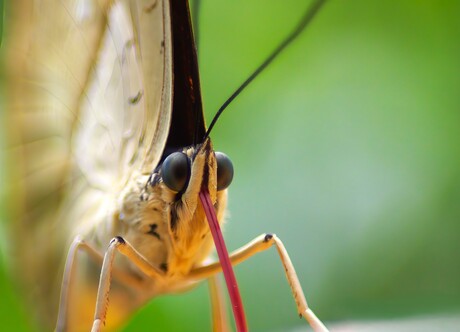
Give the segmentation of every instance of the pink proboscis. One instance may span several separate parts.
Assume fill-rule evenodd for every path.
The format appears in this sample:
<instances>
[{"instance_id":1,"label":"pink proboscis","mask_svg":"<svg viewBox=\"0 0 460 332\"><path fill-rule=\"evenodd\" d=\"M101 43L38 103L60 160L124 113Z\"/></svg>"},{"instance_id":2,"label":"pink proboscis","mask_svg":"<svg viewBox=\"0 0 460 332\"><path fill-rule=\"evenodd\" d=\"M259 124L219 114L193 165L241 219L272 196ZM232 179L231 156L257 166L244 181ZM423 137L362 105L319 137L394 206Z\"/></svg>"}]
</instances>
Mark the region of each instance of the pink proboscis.
<instances>
[{"instance_id":1,"label":"pink proboscis","mask_svg":"<svg viewBox=\"0 0 460 332\"><path fill-rule=\"evenodd\" d=\"M213 238L226 283L230 299L235 320L236 327L238 332L247 332L247 325L243 306L236 279L226 246L222 234L218 220L209 194L206 190L202 190L199 195L202 204L206 215Z\"/></svg>"}]
</instances>

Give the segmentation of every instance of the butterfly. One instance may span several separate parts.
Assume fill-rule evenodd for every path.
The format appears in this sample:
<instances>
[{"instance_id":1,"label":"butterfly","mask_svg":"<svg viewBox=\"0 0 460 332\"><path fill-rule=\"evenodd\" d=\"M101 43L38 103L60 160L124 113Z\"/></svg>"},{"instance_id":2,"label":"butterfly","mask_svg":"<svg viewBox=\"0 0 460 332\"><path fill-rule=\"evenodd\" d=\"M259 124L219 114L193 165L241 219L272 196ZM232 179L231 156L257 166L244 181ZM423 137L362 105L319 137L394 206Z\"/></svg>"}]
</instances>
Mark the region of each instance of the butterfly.
<instances>
[{"instance_id":1,"label":"butterfly","mask_svg":"<svg viewBox=\"0 0 460 332\"><path fill-rule=\"evenodd\" d=\"M16 265L23 284L34 290L29 295L31 299L46 298L47 305L37 307L36 313L44 326L52 326L59 306L58 330L101 329L106 322L108 328L117 326L136 309L156 295L187 290L203 278L212 278L220 269L220 263L207 263L213 241L198 194L205 189L209 194L209 208L216 211L218 221L223 222L226 202L226 189L231 181L232 167L226 155L215 153L204 124L197 68L187 4L183 1L80 1L37 3L33 11L17 7L17 24L13 30L14 41L9 53L12 66L9 70L10 110L7 118L19 132L11 135L12 146L18 146L17 160L20 166L13 191L23 204L12 210L12 219L16 220L14 256L18 257ZM277 247L300 313L319 330L326 329L308 308L299 282L284 246L274 234L263 234L232 255L232 263L237 263L273 245ZM59 304L57 298L63 252L70 245ZM33 273L21 272L25 267Z\"/></svg>"}]
</instances>

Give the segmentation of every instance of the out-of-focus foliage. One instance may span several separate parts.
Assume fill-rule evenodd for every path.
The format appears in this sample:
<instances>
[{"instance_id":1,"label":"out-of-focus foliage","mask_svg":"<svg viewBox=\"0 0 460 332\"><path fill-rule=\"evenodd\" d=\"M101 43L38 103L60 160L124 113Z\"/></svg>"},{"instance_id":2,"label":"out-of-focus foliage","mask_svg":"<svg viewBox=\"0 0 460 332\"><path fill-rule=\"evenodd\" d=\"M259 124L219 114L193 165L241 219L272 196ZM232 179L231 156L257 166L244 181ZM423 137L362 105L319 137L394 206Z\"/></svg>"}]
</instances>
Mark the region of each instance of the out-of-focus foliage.
<instances>
[{"instance_id":1,"label":"out-of-focus foliage","mask_svg":"<svg viewBox=\"0 0 460 332\"><path fill-rule=\"evenodd\" d=\"M442 313L458 313L460 309L460 93L460 3L452 1L336 1L328 2L305 33L270 66L225 112L213 133L214 148L226 152L233 160L236 172L230 192L230 213L226 227L226 238L230 251L263 232L274 232L283 240L297 269L309 303L323 320L380 319ZM248 75L292 29L307 5L305 1L204 0L200 17L200 60L203 95L208 119ZM236 268L251 331L281 331L300 325L278 256L274 250L255 257ZM188 294L158 298L140 312L124 330L175 331L200 331L209 326L209 306L204 285ZM7 330L19 323L22 328L25 315L2 266L0 290L0 321Z\"/></svg>"}]
</instances>

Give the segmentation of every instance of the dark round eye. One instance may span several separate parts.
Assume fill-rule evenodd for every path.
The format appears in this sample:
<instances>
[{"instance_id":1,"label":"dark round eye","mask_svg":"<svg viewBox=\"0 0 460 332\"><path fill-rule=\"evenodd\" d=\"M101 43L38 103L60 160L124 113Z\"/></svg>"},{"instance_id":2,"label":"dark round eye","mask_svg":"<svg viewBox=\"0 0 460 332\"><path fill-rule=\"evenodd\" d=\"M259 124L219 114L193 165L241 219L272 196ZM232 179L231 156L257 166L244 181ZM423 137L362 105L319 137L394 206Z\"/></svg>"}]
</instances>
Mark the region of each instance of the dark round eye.
<instances>
[{"instance_id":1,"label":"dark round eye","mask_svg":"<svg viewBox=\"0 0 460 332\"><path fill-rule=\"evenodd\" d=\"M226 189L230 185L232 181L234 172L233 165L231 161L228 156L223 153L219 152L215 152L215 156L217 161L217 189L218 191Z\"/></svg>"},{"instance_id":2,"label":"dark round eye","mask_svg":"<svg viewBox=\"0 0 460 332\"><path fill-rule=\"evenodd\" d=\"M161 172L163 180L166 186L172 190L179 192L184 189L188 179L190 171L189 161L187 156L181 152L176 152L169 155L164 161L161 167Z\"/></svg>"}]
</instances>

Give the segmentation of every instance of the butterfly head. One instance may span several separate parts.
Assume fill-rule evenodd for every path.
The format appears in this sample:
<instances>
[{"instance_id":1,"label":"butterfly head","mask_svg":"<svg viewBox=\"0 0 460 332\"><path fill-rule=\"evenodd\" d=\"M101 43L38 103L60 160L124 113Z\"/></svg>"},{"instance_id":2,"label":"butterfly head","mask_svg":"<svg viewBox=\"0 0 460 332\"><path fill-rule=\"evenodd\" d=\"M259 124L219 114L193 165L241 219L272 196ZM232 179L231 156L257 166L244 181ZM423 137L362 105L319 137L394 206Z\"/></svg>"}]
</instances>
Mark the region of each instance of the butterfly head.
<instances>
[{"instance_id":1,"label":"butterfly head","mask_svg":"<svg viewBox=\"0 0 460 332\"><path fill-rule=\"evenodd\" d=\"M194 147L185 148L183 151L171 153L162 164L160 173L164 184L171 190L183 194L190 190L206 188L211 193L224 190L230 185L233 178L233 166L231 160L223 152L214 152L210 141L208 138L204 143Z\"/></svg>"},{"instance_id":2,"label":"butterfly head","mask_svg":"<svg viewBox=\"0 0 460 332\"><path fill-rule=\"evenodd\" d=\"M227 198L227 188L233 179L233 166L229 158L223 153L214 151L210 140L206 139L202 144L190 146L169 154L152 174L148 186L152 199L148 205L160 207L168 222L167 226L170 236L172 249L175 253L175 257L186 257L195 256L200 252L207 253L203 246L211 248L212 242L204 210L199 198L200 192L208 191L220 223L223 221Z\"/></svg>"}]
</instances>

